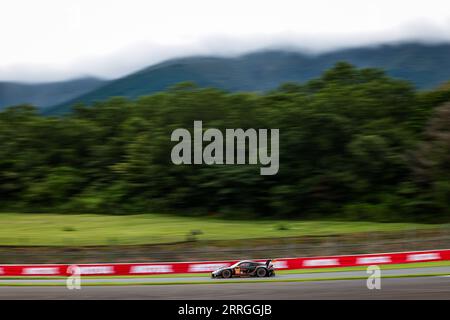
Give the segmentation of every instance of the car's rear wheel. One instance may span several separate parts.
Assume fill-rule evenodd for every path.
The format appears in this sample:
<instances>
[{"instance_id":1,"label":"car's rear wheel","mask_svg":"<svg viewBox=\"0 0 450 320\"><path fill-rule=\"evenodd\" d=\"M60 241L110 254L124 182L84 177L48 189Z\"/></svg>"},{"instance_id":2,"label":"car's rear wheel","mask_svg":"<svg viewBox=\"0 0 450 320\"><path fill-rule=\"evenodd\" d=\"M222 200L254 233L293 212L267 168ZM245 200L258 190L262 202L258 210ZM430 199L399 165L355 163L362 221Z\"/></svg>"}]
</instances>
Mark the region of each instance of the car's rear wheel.
<instances>
[{"instance_id":1,"label":"car's rear wheel","mask_svg":"<svg viewBox=\"0 0 450 320\"><path fill-rule=\"evenodd\" d=\"M226 269L227 270L223 270L222 273L222 277L225 278L231 278L232 274L230 270Z\"/></svg>"},{"instance_id":2,"label":"car's rear wheel","mask_svg":"<svg viewBox=\"0 0 450 320\"><path fill-rule=\"evenodd\" d=\"M261 268L257 269L256 273L257 277L266 277L267 275L267 270L264 268Z\"/></svg>"}]
</instances>

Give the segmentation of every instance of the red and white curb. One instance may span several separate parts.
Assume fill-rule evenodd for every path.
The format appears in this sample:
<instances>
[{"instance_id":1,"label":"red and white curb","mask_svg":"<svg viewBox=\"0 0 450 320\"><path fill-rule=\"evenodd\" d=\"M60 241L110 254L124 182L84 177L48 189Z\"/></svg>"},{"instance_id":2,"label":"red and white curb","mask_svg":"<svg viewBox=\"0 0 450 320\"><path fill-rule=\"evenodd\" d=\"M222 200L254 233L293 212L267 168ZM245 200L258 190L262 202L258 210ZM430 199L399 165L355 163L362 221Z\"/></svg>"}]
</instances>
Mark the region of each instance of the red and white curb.
<instances>
[{"instance_id":1,"label":"red and white curb","mask_svg":"<svg viewBox=\"0 0 450 320\"><path fill-rule=\"evenodd\" d=\"M327 256L317 257L280 258L272 261L276 270L287 270L311 268L344 267L354 266L415 263L419 262L442 261L450 261L450 249L437 250L386 253L355 255ZM179 262L141 263L121 263L115 264L111 263L85 264L81 264L77 265L81 275L85 276L114 275L142 275L165 274L198 273L210 272L224 266L229 266L236 262L236 260L229 260L227 261L213 261ZM72 265L66 264L24 264L18 265L4 264L0 266L0 276L67 276L71 275L69 268Z\"/></svg>"}]
</instances>

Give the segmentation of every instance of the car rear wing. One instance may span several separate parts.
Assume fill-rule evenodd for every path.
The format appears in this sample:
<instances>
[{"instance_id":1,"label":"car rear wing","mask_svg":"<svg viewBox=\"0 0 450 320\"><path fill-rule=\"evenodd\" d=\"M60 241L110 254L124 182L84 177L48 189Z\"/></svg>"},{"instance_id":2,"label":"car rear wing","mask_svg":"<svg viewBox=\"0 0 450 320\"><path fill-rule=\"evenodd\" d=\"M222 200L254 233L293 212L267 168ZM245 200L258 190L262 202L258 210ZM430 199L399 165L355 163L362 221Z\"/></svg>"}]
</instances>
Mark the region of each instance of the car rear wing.
<instances>
[{"instance_id":1,"label":"car rear wing","mask_svg":"<svg viewBox=\"0 0 450 320\"><path fill-rule=\"evenodd\" d=\"M272 260L270 259L268 261L267 259L265 263L267 268L268 267L269 267Z\"/></svg>"}]
</instances>

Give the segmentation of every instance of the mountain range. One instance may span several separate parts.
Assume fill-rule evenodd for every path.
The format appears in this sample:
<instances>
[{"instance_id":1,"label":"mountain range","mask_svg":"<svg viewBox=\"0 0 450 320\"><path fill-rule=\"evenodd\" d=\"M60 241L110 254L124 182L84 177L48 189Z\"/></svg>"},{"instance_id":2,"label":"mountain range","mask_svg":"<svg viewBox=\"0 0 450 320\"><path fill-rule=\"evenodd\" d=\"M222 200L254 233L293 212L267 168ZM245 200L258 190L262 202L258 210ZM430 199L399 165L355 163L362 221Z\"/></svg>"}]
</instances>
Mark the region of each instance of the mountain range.
<instances>
[{"instance_id":1,"label":"mountain range","mask_svg":"<svg viewBox=\"0 0 450 320\"><path fill-rule=\"evenodd\" d=\"M90 78L58 83L34 85L8 84L0 83L0 106L22 102L29 102L35 104L42 109L43 113L51 115L69 113L72 106L78 103L90 104L114 96L123 96L132 98L164 90L178 82L192 81L201 86L210 86L232 91L264 91L275 88L284 82L303 82L318 76L339 61L346 61L358 67L374 67L383 68L389 75L410 81L420 89L430 89L450 80L450 44L436 44L404 43L406 44L386 45L346 49L320 54L308 54L296 51L276 50L268 50L251 53L236 57L189 57L169 60L143 69L123 77L108 81Z\"/></svg>"},{"instance_id":2,"label":"mountain range","mask_svg":"<svg viewBox=\"0 0 450 320\"><path fill-rule=\"evenodd\" d=\"M8 106L23 104L31 104L43 109L68 101L88 92L96 89L108 82L97 78L87 77L78 79L66 81L33 84L9 82L0 82L0 110Z\"/></svg>"}]
</instances>

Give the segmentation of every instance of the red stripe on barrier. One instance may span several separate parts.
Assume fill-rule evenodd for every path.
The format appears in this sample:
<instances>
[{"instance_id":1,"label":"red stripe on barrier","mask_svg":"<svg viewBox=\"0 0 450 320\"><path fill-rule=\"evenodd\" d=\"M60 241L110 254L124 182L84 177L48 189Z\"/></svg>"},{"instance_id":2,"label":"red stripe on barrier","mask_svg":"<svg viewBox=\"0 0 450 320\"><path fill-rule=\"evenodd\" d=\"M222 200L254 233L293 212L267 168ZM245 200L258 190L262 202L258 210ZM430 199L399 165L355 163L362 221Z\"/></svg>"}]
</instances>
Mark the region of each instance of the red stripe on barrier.
<instances>
[{"instance_id":1,"label":"red stripe on barrier","mask_svg":"<svg viewBox=\"0 0 450 320\"><path fill-rule=\"evenodd\" d=\"M338 267L389 264L400 264L407 263L450 260L450 249L438 250L408 252L373 254L335 256L288 258L282 258L272 261L276 270L287 270L307 268L315 268ZM237 261L215 261L140 263L124 264L81 264L77 265L81 274L86 276L101 275L143 275L166 274L195 273L201 273L210 272L224 266L229 266ZM0 276L67 276L71 274L70 265L66 264L29 264L27 265L0 265ZM256 261L266 261L257 259Z\"/></svg>"}]
</instances>

